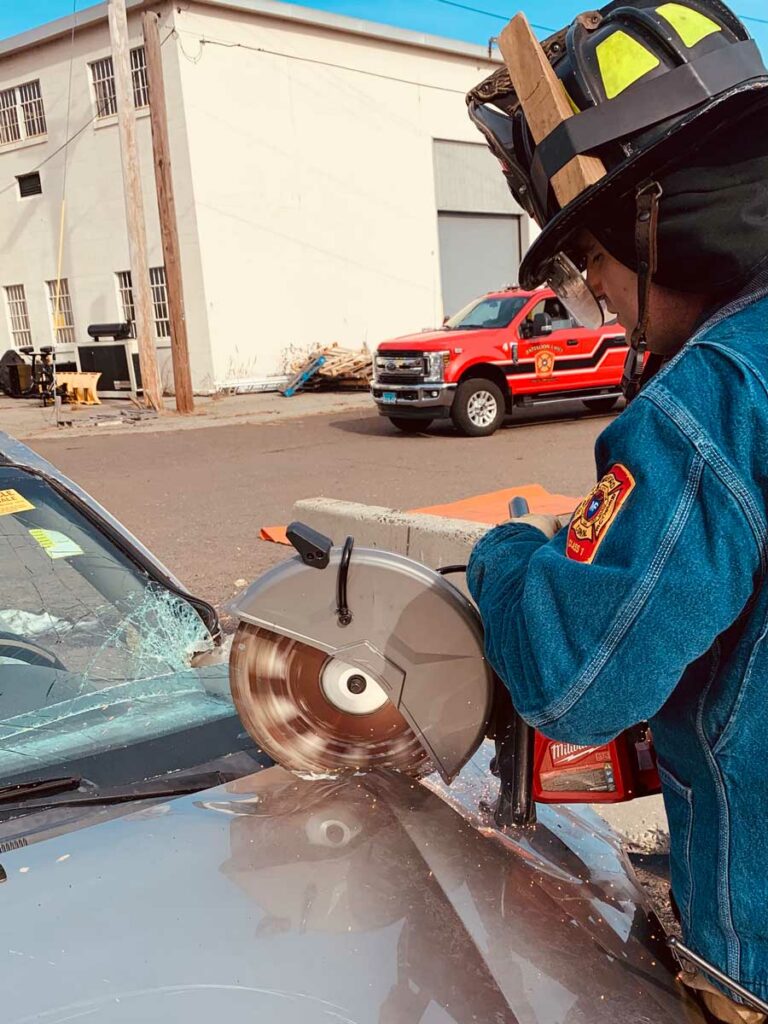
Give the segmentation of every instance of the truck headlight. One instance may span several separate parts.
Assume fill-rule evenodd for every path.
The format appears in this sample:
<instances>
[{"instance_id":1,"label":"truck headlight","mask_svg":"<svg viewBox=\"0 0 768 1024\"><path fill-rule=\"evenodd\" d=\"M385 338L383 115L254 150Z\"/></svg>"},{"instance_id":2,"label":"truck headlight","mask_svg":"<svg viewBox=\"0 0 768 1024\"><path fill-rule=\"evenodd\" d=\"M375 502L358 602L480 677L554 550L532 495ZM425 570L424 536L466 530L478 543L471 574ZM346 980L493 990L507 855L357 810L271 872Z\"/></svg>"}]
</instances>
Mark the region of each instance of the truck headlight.
<instances>
[{"instance_id":1,"label":"truck headlight","mask_svg":"<svg viewBox=\"0 0 768 1024\"><path fill-rule=\"evenodd\" d=\"M445 377L445 372L450 356L450 351L425 352L425 382L443 382Z\"/></svg>"}]
</instances>

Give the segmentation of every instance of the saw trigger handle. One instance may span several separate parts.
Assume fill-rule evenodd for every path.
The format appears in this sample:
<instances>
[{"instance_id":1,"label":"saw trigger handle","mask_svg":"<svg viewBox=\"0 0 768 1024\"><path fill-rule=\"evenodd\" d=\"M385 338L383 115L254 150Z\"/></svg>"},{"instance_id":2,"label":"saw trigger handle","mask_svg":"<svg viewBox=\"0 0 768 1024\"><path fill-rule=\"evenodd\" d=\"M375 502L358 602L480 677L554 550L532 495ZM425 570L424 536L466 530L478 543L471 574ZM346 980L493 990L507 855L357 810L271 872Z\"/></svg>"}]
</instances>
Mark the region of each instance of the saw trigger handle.
<instances>
[{"instance_id":1,"label":"saw trigger handle","mask_svg":"<svg viewBox=\"0 0 768 1024\"><path fill-rule=\"evenodd\" d=\"M299 522L293 522L286 528L286 536L299 555L303 563L307 566L322 569L328 566L330 553L333 546L332 540L303 523Z\"/></svg>"},{"instance_id":2,"label":"saw trigger handle","mask_svg":"<svg viewBox=\"0 0 768 1024\"><path fill-rule=\"evenodd\" d=\"M530 510L528 502L526 498L521 496L516 496L511 499L508 507L510 518L518 518L528 514Z\"/></svg>"}]
</instances>

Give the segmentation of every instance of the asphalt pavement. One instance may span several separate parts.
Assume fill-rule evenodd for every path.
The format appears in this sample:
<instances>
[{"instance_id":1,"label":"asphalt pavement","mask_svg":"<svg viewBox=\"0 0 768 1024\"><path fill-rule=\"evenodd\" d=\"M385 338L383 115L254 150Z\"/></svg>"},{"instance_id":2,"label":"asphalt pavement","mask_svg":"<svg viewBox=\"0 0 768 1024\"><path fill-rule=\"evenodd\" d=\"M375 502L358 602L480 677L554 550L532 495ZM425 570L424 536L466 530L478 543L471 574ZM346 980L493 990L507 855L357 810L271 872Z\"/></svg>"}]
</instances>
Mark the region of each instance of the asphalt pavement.
<instances>
[{"instance_id":1,"label":"asphalt pavement","mask_svg":"<svg viewBox=\"0 0 768 1024\"><path fill-rule=\"evenodd\" d=\"M368 404L322 414L323 403L312 402L313 415L301 416L301 397L291 400L290 417L278 415L260 422L164 431L126 430L117 433L70 431L63 437L29 439L28 443L89 491L143 541L191 590L219 605L240 589L235 581L250 580L287 554L284 548L259 540L260 526L286 523L296 499L323 496L405 509L446 502L505 487L538 482L551 491L580 496L594 483L593 444L612 416L595 416L572 404L548 406L516 415L491 438L460 438L448 423L411 437L399 433Z\"/></svg>"}]
</instances>

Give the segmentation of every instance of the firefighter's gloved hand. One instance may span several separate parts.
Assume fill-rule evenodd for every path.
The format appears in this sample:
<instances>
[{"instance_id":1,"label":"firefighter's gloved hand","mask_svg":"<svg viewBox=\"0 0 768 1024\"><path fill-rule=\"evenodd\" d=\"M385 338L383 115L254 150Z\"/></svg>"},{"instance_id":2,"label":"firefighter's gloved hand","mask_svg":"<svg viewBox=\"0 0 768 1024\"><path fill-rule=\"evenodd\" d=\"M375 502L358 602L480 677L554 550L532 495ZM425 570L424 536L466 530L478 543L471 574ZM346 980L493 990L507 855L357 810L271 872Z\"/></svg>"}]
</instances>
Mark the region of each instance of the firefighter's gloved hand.
<instances>
[{"instance_id":1,"label":"firefighter's gloved hand","mask_svg":"<svg viewBox=\"0 0 768 1024\"><path fill-rule=\"evenodd\" d=\"M519 517L510 518L507 522L512 523L518 523L530 525L540 530L548 539L552 539L555 535L562 528L563 524L559 517L551 515L533 513L529 513Z\"/></svg>"}]
</instances>

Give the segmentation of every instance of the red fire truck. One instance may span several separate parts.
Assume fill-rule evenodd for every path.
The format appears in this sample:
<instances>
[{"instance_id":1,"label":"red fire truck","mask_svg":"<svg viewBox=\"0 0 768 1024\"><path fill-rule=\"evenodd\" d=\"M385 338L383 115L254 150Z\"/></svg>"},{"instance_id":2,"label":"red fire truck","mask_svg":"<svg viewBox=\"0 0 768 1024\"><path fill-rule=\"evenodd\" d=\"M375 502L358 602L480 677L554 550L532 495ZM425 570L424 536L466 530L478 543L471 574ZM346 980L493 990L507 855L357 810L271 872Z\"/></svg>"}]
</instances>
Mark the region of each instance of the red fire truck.
<instances>
[{"instance_id":1,"label":"red fire truck","mask_svg":"<svg viewBox=\"0 0 768 1024\"><path fill-rule=\"evenodd\" d=\"M608 412L618 402L626 347L625 330L616 322L597 330L588 330L575 321L552 292L544 289L529 291L513 287L477 298L437 329L382 342L374 355L374 378L370 389L380 413L406 434L424 431L435 419L450 417L459 431L466 436L491 435L515 407L572 400L579 401L594 412Z\"/></svg>"}]
</instances>

